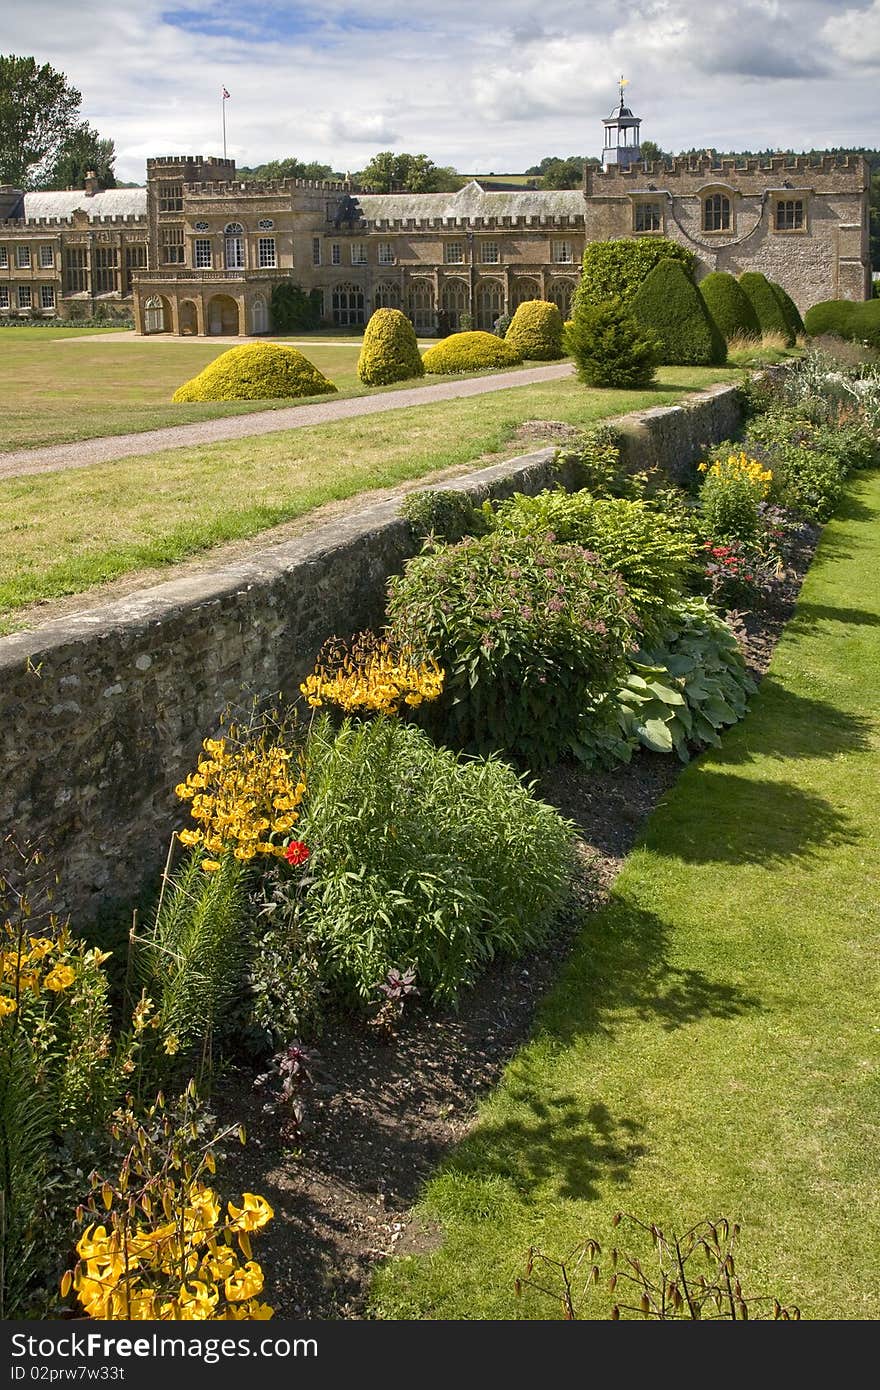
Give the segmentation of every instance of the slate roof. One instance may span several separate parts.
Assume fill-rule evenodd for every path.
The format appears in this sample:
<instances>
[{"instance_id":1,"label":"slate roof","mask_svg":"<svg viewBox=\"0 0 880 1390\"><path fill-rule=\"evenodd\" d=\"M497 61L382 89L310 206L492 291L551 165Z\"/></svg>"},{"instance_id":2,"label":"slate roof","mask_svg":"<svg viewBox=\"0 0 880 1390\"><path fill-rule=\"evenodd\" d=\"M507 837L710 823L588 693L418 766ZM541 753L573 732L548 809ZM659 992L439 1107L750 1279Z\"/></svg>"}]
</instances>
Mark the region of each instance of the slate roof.
<instances>
[{"instance_id":1,"label":"slate roof","mask_svg":"<svg viewBox=\"0 0 880 1390\"><path fill-rule=\"evenodd\" d=\"M473 180L456 193L432 193L356 194L364 218L370 222L415 219L492 217L583 216L585 207L581 190L554 190L520 189L513 191L486 190Z\"/></svg>"},{"instance_id":2,"label":"slate roof","mask_svg":"<svg viewBox=\"0 0 880 1390\"><path fill-rule=\"evenodd\" d=\"M147 192L145 187L103 190L91 196L85 194L82 190L62 191L39 191L26 193L24 199L26 219L53 218L72 220L73 213L77 208L86 211L91 219L109 216L134 216L146 218Z\"/></svg>"}]
</instances>

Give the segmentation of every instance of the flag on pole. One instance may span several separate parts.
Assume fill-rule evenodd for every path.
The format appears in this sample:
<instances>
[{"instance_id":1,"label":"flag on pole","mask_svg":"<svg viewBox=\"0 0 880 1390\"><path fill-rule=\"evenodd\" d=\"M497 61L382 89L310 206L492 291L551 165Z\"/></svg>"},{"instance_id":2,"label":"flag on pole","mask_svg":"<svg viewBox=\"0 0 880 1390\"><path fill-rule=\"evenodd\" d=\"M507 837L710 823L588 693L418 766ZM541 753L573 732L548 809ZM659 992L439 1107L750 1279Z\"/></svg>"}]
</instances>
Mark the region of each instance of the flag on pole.
<instances>
[{"instance_id":1,"label":"flag on pole","mask_svg":"<svg viewBox=\"0 0 880 1390\"><path fill-rule=\"evenodd\" d=\"M222 88L222 100L230 99L230 94L224 85Z\"/></svg>"}]
</instances>

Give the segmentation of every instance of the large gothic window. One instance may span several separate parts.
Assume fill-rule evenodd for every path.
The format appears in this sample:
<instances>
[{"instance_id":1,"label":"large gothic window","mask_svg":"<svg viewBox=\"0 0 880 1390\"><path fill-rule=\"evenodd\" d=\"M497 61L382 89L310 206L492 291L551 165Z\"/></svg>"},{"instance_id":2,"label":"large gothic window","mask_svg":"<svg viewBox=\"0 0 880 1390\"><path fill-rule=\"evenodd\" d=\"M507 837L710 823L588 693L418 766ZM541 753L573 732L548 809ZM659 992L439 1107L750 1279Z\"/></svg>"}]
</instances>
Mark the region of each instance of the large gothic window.
<instances>
[{"instance_id":1,"label":"large gothic window","mask_svg":"<svg viewBox=\"0 0 880 1390\"><path fill-rule=\"evenodd\" d=\"M346 282L333 287L332 296L332 312L334 325L343 326L362 325L365 321L364 296L363 288Z\"/></svg>"}]
</instances>

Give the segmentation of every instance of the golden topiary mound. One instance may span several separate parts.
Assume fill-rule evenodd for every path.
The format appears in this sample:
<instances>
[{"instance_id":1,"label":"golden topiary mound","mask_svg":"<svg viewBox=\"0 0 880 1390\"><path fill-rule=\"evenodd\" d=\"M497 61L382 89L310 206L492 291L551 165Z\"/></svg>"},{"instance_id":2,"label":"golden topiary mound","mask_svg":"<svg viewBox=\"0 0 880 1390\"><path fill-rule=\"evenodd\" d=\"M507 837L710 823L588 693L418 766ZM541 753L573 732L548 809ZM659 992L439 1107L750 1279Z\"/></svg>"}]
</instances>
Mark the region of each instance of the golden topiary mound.
<instances>
[{"instance_id":1,"label":"golden topiary mound","mask_svg":"<svg viewBox=\"0 0 880 1390\"><path fill-rule=\"evenodd\" d=\"M371 316L366 327L357 369L361 381L368 385L383 385L424 375L424 368L412 323L399 309L379 308Z\"/></svg>"},{"instance_id":2,"label":"golden topiary mound","mask_svg":"<svg viewBox=\"0 0 880 1390\"><path fill-rule=\"evenodd\" d=\"M449 374L466 373L487 368L516 366L522 362L522 356L509 344L492 333L476 331L453 334L428 350L422 359L425 372L432 374Z\"/></svg>"},{"instance_id":3,"label":"golden topiary mound","mask_svg":"<svg viewBox=\"0 0 880 1390\"><path fill-rule=\"evenodd\" d=\"M519 305L505 334L505 342L519 352L523 358L534 360L554 360L563 357L563 320L558 307L549 301L530 300Z\"/></svg>"},{"instance_id":4,"label":"golden topiary mound","mask_svg":"<svg viewBox=\"0 0 880 1390\"><path fill-rule=\"evenodd\" d=\"M271 343L255 343L233 348L223 353L193 378L180 387L171 398L175 402L224 401L288 398L334 393L338 390L307 358L294 348Z\"/></svg>"}]
</instances>

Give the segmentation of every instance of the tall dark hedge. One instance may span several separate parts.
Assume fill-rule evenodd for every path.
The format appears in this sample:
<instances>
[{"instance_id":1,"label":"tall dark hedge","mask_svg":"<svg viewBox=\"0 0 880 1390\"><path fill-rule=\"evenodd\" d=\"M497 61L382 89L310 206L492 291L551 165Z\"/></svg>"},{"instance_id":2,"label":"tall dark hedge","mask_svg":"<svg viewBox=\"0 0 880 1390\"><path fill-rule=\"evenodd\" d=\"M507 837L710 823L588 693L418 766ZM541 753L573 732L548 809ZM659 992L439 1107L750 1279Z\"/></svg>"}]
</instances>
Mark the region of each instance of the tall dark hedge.
<instances>
[{"instance_id":1,"label":"tall dark hedge","mask_svg":"<svg viewBox=\"0 0 880 1390\"><path fill-rule=\"evenodd\" d=\"M698 365L719 364L726 360L726 343L696 286L677 260L665 259L652 270L632 299L630 309L637 322L655 334L660 343L660 361L666 364Z\"/></svg>"},{"instance_id":2,"label":"tall dark hedge","mask_svg":"<svg viewBox=\"0 0 880 1390\"><path fill-rule=\"evenodd\" d=\"M583 256L582 276L573 299L572 317L580 304L594 305L617 299L627 304L648 275L662 259L678 260L688 274L692 274L696 263L695 255L689 249L666 237L640 238L623 238L588 243Z\"/></svg>"},{"instance_id":3,"label":"tall dark hedge","mask_svg":"<svg viewBox=\"0 0 880 1390\"><path fill-rule=\"evenodd\" d=\"M795 335L789 323L787 315L769 280L761 272L745 272L739 276L739 283L749 299L757 316L762 334L777 334L784 338L788 346L794 346Z\"/></svg>"},{"instance_id":4,"label":"tall dark hedge","mask_svg":"<svg viewBox=\"0 0 880 1390\"><path fill-rule=\"evenodd\" d=\"M738 335L759 336L761 331L757 316L751 302L734 276L726 272L715 272L708 274L698 285L698 289L712 318L727 341Z\"/></svg>"},{"instance_id":5,"label":"tall dark hedge","mask_svg":"<svg viewBox=\"0 0 880 1390\"><path fill-rule=\"evenodd\" d=\"M770 285L781 304L789 325L796 336L805 332L805 326L798 307L783 286L777 282L769 281Z\"/></svg>"},{"instance_id":6,"label":"tall dark hedge","mask_svg":"<svg viewBox=\"0 0 880 1390\"><path fill-rule=\"evenodd\" d=\"M602 388L633 389L646 386L654 379L658 355L659 344L655 335L644 330L620 300L609 300L602 304L577 306L573 318L566 327L564 338L564 350L573 358L579 379L589 386Z\"/></svg>"}]
</instances>

